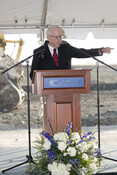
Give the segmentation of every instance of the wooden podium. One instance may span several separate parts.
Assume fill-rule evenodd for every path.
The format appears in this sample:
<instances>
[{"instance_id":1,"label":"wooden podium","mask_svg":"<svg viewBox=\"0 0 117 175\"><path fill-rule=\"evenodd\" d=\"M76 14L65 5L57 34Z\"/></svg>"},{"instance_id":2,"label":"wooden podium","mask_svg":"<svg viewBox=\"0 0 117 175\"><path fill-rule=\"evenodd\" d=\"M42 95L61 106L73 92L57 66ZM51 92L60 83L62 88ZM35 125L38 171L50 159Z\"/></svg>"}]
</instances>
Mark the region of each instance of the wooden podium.
<instances>
[{"instance_id":1,"label":"wooden podium","mask_svg":"<svg viewBox=\"0 0 117 175\"><path fill-rule=\"evenodd\" d=\"M52 128L53 133L56 133L56 131L63 131L63 129L67 127L67 122L72 122L72 129L74 132L77 128L77 131L81 131L81 117L80 98L80 94L83 93L90 93L91 91L91 84L90 75L91 69L79 69L75 70L45 70L35 71L33 76L32 85L32 93L40 95L45 95L46 99L46 104L44 104L44 123L43 121L44 127L44 131L49 132L51 135L51 129L49 128Z\"/></svg>"}]
</instances>

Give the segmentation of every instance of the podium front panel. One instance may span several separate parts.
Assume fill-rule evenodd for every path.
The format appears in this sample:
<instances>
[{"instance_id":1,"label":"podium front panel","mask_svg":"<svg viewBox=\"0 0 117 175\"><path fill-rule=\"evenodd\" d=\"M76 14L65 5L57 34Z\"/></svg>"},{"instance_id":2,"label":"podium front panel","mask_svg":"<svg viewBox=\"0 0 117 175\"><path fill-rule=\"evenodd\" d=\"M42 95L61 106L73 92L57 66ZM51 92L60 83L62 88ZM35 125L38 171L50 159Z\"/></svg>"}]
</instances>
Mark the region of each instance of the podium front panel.
<instances>
[{"instance_id":1,"label":"podium front panel","mask_svg":"<svg viewBox=\"0 0 117 175\"><path fill-rule=\"evenodd\" d=\"M64 92L65 93L69 93L71 94L76 93L74 94L80 93L78 94L85 93L90 93L91 91L90 77L90 73L91 69L81 69L79 70L44 70L36 71L34 72L33 81L34 87L33 89L33 93L41 95L42 94L60 94Z\"/></svg>"}]
</instances>

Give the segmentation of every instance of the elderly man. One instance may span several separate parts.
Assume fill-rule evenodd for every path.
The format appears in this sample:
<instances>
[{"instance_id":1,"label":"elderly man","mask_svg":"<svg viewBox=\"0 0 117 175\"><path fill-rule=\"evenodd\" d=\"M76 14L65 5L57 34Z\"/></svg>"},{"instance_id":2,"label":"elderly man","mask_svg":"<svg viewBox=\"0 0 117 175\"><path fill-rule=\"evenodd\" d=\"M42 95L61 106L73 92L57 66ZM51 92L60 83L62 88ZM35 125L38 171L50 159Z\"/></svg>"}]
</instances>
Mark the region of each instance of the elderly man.
<instances>
[{"instance_id":1,"label":"elderly man","mask_svg":"<svg viewBox=\"0 0 117 175\"><path fill-rule=\"evenodd\" d=\"M52 26L48 28L47 33L47 39L44 44L40 47L34 50L34 55L31 68L30 77L32 80L34 70L47 70L66 69L71 69L71 58L85 58L97 56L102 56L104 52L109 54L111 52L112 48L108 47L104 48L92 49L87 50L85 49L80 49L72 46L68 43L67 42L62 40L64 36L64 30L61 28L57 26Z\"/></svg>"}]
</instances>

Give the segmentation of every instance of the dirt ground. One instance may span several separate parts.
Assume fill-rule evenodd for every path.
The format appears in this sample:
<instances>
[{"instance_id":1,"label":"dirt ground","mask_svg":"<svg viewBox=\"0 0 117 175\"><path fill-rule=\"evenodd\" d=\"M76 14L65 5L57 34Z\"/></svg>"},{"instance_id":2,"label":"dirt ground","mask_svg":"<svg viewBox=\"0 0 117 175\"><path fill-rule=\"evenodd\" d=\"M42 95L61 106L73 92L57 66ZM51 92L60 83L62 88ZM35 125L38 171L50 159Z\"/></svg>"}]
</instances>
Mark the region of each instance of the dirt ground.
<instances>
[{"instance_id":1,"label":"dirt ground","mask_svg":"<svg viewBox=\"0 0 117 175\"><path fill-rule=\"evenodd\" d=\"M100 108L99 106L100 114L100 121L101 125L116 125L117 123L117 90L113 90L111 91L101 91L100 94ZM21 104L18 109L15 109L7 113L1 114L0 119L0 130L6 130L19 129L23 129L27 128L28 118L27 99ZM81 97L81 115L82 125L85 126L93 126L97 125L98 121L98 116L97 97L97 93L96 91L92 91L91 94L82 94ZM39 116L39 96L31 94L30 95L30 115L31 127L34 128L40 128L42 125L42 117Z\"/></svg>"}]
</instances>

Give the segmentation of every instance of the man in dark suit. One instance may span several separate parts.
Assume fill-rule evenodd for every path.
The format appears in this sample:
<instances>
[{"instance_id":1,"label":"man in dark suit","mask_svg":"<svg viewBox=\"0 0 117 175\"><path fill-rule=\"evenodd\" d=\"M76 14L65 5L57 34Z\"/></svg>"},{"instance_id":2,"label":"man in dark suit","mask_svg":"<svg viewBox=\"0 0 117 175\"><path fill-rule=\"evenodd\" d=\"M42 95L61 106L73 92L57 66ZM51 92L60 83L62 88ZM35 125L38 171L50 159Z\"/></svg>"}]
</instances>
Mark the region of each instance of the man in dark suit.
<instances>
[{"instance_id":1,"label":"man in dark suit","mask_svg":"<svg viewBox=\"0 0 117 175\"><path fill-rule=\"evenodd\" d=\"M47 70L66 69L71 69L71 58L86 58L90 57L99 56L103 55L103 53L110 53L112 49L113 48L105 47L107 48L89 49L90 50L83 49L79 49L70 45L70 44L65 41L62 41L63 36L64 38L64 33L63 29L57 26L52 26L48 28L47 33L47 39L49 39L45 41L44 45L34 50L34 55L31 68L30 77L32 80L34 70ZM56 49L57 59L57 65L53 58L53 51L54 47Z\"/></svg>"}]
</instances>

